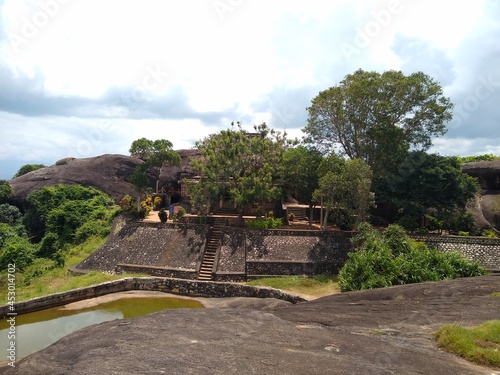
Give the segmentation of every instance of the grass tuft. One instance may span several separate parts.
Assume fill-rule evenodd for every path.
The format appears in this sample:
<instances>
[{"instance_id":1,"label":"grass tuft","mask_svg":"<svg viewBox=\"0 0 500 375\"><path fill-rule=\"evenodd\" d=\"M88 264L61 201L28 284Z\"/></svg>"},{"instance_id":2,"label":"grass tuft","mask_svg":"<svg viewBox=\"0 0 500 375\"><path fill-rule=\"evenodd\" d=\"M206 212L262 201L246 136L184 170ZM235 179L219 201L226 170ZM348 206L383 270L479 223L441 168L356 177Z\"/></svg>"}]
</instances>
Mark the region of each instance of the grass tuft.
<instances>
[{"instance_id":1,"label":"grass tuft","mask_svg":"<svg viewBox=\"0 0 500 375\"><path fill-rule=\"evenodd\" d=\"M306 295L315 298L337 293L341 291L338 283L337 276L329 275L318 275L314 277L298 276L291 276L271 278L260 278L247 282L248 285L257 286L264 286L284 290L292 293L296 293Z\"/></svg>"},{"instance_id":2,"label":"grass tuft","mask_svg":"<svg viewBox=\"0 0 500 375\"><path fill-rule=\"evenodd\" d=\"M500 320L492 320L471 328L467 328L454 324L446 325L440 328L434 335L440 348L460 356L472 362L482 365L490 366L496 368L500 368Z\"/></svg>"}]
</instances>

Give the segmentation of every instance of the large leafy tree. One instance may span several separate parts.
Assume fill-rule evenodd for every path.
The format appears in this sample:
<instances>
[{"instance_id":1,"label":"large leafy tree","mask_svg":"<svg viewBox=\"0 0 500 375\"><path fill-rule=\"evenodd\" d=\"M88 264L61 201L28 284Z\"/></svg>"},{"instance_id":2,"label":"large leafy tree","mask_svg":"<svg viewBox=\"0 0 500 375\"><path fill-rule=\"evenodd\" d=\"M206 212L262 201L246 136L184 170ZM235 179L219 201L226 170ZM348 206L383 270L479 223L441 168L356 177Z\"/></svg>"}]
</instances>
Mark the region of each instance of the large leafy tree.
<instances>
[{"instance_id":1,"label":"large leafy tree","mask_svg":"<svg viewBox=\"0 0 500 375\"><path fill-rule=\"evenodd\" d=\"M309 204L310 214L309 222L311 225L312 217L312 209L315 202L313 198L314 191L318 188L318 169L323 158L321 154L317 150L305 147L301 145L296 147L290 148L285 152L283 157L284 183L285 188L300 202L305 202Z\"/></svg>"},{"instance_id":2,"label":"large leafy tree","mask_svg":"<svg viewBox=\"0 0 500 375\"><path fill-rule=\"evenodd\" d=\"M371 191L372 177L372 172L370 167L361 159L352 159L347 160L340 157L333 152L329 157L324 160L319 169L320 176L318 189L314 192L314 197L317 201L321 201L323 207L325 211L323 221L325 226L329 213L333 214L335 220L342 228L349 229L355 229L359 223L365 221L369 210L374 205L374 196Z\"/></svg>"},{"instance_id":3,"label":"large leafy tree","mask_svg":"<svg viewBox=\"0 0 500 375\"><path fill-rule=\"evenodd\" d=\"M191 185L192 202L200 207L206 212L220 198L227 196L233 201L241 218L246 204L270 201L281 195L282 157L287 145L286 136L270 128L264 123L254 127L255 133L247 133L239 124L237 130L231 129L223 130L195 143L203 156L192 161L193 170L199 174L200 178L197 183Z\"/></svg>"},{"instance_id":4,"label":"large leafy tree","mask_svg":"<svg viewBox=\"0 0 500 375\"><path fill-rule=\"evenodd\" d=\"M163 139L153 141L145 138L141 138L133 142L129 150L130 155L142 159L145 163L137 167L129 178L139 191L143 191L147 186L149 182L147 175L148 170L153 170L158 185L162 166L166 164L175 165L180 165L181 161L180 155L173 149L173 145L170 141Z\"/></svg>"},{"instance_id":5,"label":"large leafy tree","mask_svg":"<svg viewBox=\"0 0 500 375\"><path fill-rule=\"evenodd\" d=\"M306 141L313 144L325 153L336 151L352 159L360 158L371 166L376 180L395 167L404 158L410 149L427 150L431 145L432 137L443 135L446 131L445 125L452 117L452 104L448 98L444 97L440 85L428 76L421 72L405 75L399 71L388 71L381 73L360 70L348 75L337 85L319 93L312 101L309 111L308 125L303 129L306 134Z\"/></svg>"}]
</instances>

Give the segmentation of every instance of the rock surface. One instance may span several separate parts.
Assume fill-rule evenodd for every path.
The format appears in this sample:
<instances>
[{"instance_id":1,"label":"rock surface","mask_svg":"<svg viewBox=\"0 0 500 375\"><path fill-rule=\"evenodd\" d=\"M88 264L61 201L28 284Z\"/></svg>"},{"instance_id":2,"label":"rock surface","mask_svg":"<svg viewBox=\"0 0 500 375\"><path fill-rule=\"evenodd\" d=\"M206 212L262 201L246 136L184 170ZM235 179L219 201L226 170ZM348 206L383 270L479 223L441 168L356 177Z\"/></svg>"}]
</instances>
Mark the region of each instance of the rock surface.
<instances>
[{"instance_id":1,"label":"rock surface","mask_svg":"<svg viewBox=\"0 0 500 375\"><path fill-rule=\"evenodd\" d=\"M58 184L79 184L96 188L108 194L116 200L121 199L125 194L136 195L134 185L128 181L128 177L133 171L135 167L143 163L140 159L128 156L115 154L108 154L100 156L80 159L69 157L57 161L54 165L34 171L13 179L9 181L16 199L22 201L31 191ZM198 150L177 150L181 156L181 166L165 166L161 169L159 186L173 186L175 190L180 188L179 182L182 177L194 174L190 164L190 158L196 158L200 155ZM150 174L151 187L155 187L155 177Z\"/></svg>"},{"instance_id":2,"label":"rock surface","mask_svg":"<svg viewBox=\"0 0 500 375\"><path fill-rule=\"evenodd\" d=\"M281 305L260 309L255 304L235 309L221 306L205 309L167 310L134 319L112 321L85 328L65 337L49 347L18 362L16 369L7 369L6 374L73 375L112 374L375 374L433 374L450 375L499 374L499 371L472 364L451 354L438 350L431 334L444 323L457 323L468 326L488 320L500 318L500 297L491 294L500 291L500 276L480 277L418 284L333 295L295 305Z\"/></svg>"},{"instance_id":3,"label":"rock surface","mask_svg":"<svg viewBox=\"0 0 500 375\"><path fill-rule=\"evenodd\" d=\"M59 184L78 184L93 187L106 193L117 200L121 199L125 194L136 195L133 184L128 182L127 178L133 171L136 166L142 164L143 160L123 155L115 155L107 154L101 156L77 159L73 158L65 158L48 167L42 168L13 179L9 181L13 189L16 199L23 201L30 192L47 186L51 186Z\"/></svg>"}]
</instances>

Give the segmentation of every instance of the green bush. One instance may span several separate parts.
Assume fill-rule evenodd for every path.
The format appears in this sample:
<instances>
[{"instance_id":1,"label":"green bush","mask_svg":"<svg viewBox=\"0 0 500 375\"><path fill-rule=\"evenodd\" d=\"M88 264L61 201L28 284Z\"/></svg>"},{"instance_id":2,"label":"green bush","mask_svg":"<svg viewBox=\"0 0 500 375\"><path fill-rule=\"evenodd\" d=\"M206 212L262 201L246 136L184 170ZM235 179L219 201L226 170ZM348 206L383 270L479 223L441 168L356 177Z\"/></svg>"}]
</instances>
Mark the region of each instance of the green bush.
<instances>
[{"instance_id":1,"label":"green bush","mask_svg":"<svg viewBox=\"0 0 500 375\"><path fill-rule=\"evenodd\" d=\"M283 225L283 219L270 217L264 218L261 218L263 217L251 220L245 220L245 226L251 229L263 230L270 229L277 229L282 227Z\"/></svg>"},{"instance_id":2,"label":"green bush","mask_svg":"<svg viewBox=\"0 0 500 375\"><path fill-rule=\"evenodd\" d=\"M31 244L27 238L15 236L9 238L0 249L0 269L4 270L7 269L7 265L10 263L15 263L17 271L21 272L25 269L34 261L35 257L35 247Z\"/></svg>"},{"instance_id":3,"label":"green bush","mask_svg":"<svg viewBox=\"0 0 500 375\"><path fill-rule=\"evenodd\" d=\"M182 217L186 215L187 212L186 211L184 207L180 206L179 207L177 211L173 216L172 218L174 222L178 222Z\"/></svg>"},{"instance_id":4,"label":"green bush","mask_svg":"<svg viewBox=\"0 0 500 375\"><path fill-rule=\"evenodd\" d=\"M382 234L366 223L359 226L359 234L352 239L356 251L349 253L349 259L339 273L339 281L341 291L358 290L429 281L434 281L459 277L468 277L481 275L486 272L478 263L469 261L461 253L442 253L410 238L402 228L397 225L389 226Z\"/></svg>"}]
</instances>

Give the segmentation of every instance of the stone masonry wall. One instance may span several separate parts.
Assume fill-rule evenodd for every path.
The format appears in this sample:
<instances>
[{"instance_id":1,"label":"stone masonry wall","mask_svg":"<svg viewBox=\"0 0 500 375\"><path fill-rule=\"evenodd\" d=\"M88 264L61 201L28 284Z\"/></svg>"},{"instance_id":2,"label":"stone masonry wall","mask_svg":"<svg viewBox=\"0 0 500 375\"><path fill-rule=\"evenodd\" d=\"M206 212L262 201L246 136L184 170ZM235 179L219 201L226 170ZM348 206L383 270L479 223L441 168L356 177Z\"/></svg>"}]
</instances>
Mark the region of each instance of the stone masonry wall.
<instances>
[{"instance_id":1,"label":"stone masonry wall","mask_svg":"<svg viewBox=\"0 0 500 375\"><path fill-rule=\"evenodd\" d=\"M470 260L477 261L486 268L492 270L500 270L500 239L480 237L456 236L414 235L412 237L413 239L426 243L429 247L437 248L439 251L448 252L458 251L464 255Z\"/></svg>"},{"instance_id":2,"label":"stone masonry wall","mask_svg":"<svg viewBox=\"0 0 500 375\"><path fill-rule=\"evenodd\" d=\"M253 230L225 225L222 232L221 246L216 256L216 271L213 278L218 281L243 281L250 277L269 275L312 275L326 272L337 273L348 259L348 253L352 250L351 241L353 232L327 232L300 230ZM133 223L117 225L107 243L74 268L74 272L90 270L142 272L155 276L196 279L203 254L210 226L197 224ZM459 251L472 260L476 260L490 270L500 270L500 239L472 237L427 235L414 238L442 251Z\"/></svg>"},{"instance_id":3,"label":"stone masonry wall","mask_svg":"<svg viewBox=\"0 0 500 375\"><path fill-rule=\"evenodd\" d=\"M253 230L231 227L225 227L223 231L222 246L221 244L217 273L242 273L250 277L258 275L310 275L327 272L337 272L343 265L347 259L347 255L351 248L351 233L343 232L318 232L295 230Z\"/></svg>"}]
</instances>

